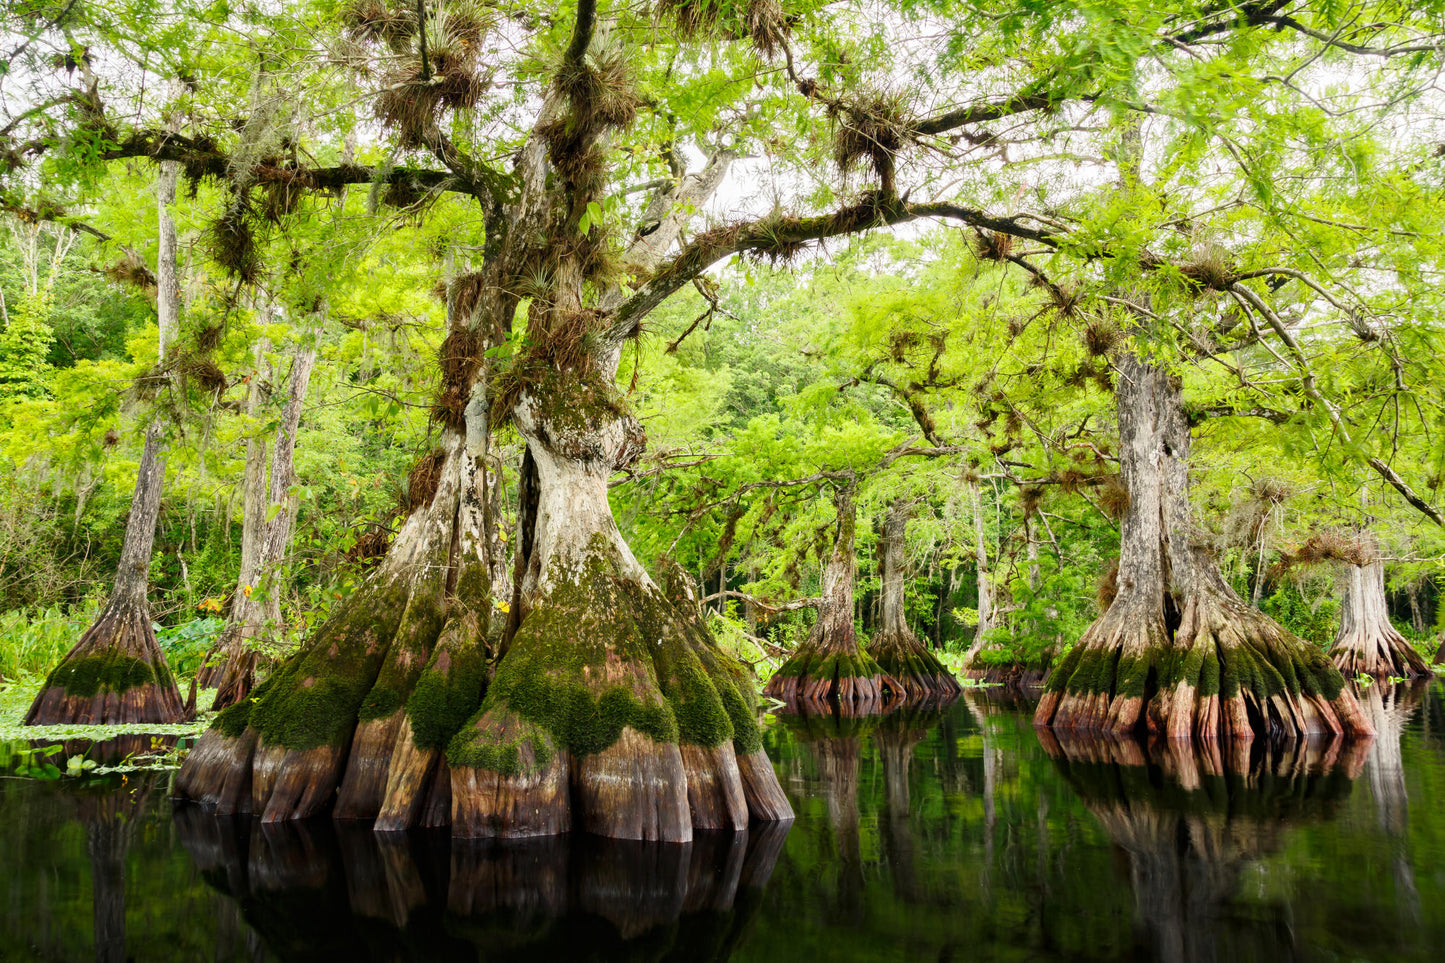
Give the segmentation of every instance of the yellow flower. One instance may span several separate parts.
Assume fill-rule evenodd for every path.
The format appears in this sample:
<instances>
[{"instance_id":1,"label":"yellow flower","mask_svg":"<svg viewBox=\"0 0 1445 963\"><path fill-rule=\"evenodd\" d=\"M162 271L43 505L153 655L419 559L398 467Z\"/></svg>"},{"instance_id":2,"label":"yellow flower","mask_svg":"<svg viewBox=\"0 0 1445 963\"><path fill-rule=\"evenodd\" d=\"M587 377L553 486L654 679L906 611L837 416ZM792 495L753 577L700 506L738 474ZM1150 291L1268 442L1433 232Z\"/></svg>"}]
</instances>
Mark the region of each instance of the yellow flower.
<instances>
[{"instance_id":1,"label":"yellow flower","mask_svg":"<svg viewBox=\"0 0 1445 963\"><path fill-rule=\"evenodd\" d=\"M496 602L496 607L503 613L510 613L510 607L508 603L503 601Z\"/></svg>"}]
</instances>

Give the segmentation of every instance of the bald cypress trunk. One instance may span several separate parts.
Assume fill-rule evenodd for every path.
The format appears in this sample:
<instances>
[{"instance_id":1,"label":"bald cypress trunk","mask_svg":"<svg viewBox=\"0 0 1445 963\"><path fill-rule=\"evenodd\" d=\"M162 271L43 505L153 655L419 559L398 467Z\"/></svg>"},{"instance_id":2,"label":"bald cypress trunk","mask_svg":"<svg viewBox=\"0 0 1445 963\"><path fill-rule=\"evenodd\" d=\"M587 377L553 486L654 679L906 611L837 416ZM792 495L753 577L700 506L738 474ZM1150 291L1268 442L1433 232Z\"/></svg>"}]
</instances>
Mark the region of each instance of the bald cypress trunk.
<instances>
[{"instance_id":1,"label":"bald cypress trunk","mask_svg":"<svg viewBox=\"0 0 1445 963\"><path fill-rule=\"evenodd\" d=\"M268 821L301 817L334 805L337 818L375 818L378 831L449 822L454 835L518 837L583 829L614 837L687 841L694 828L738 828L752 819L792 818L761 745L749 673L715 646L684 575L664 564L666 588L652 581L619 535L607 498L607 477L639 455L645 438L613 382L624 336L606 324L622 293L601 280L605 234L582 225L588 204L600 200L607 160L599 144L605 130L631 122L630 101L587 53L595 27L595 5L582 4L574 33L513 172L511 190L488 211L485 264L449 292L451 332L442 348L443 383L434 411L446 428L429 468L436 494L407 520L379 569L298 655L259 687L254 699L227 709L188 759L177 783L182 793L221 806L246 804ZM518 554L505 629L493 635L502 604L488 444L491 423L512 420L526 442L515 550ZM715 154L705 171L669 182L659 224L640 234L624 256L647 270L721 181L727 160ZM506 339L525 300L528 329L504 369L493 372L487 350ZM497 656L489 683L487 654Z\"/></svg>"},{"instance_id":2,"label":"bald cypress trunk","mask_svg":"<svg viewBox=\"0 0 1445 963\"><path fill-rule=\"evenodd\" d=\"M147 431L116 576L108 602L98 617L47 678L24 720L26 724L107 724L140 722L175 723L186 715L180 694L155 636L148 601L148 577L164 485L165 467L164 448L168 425L157 411ZM157 182L159 231L158 288L159 361L164 366L168 347L174 341L179 325L179 291L176 250L176 227L169 208L175 199L179 165L169 162L161 164Z\"/></svg>"},{"instance_id":3,"label":"bald cypress trunk","mask_svg":"<svg viewBox=\"0 0 1445 963\"><path fill-rule=\"evenodd\" d=\"M1361 546L1368 557L1362 564L1344 565L1345 589L1342 602L1341 624L1329 651L1330 657L1342 673L1350 678L1363 674L1380 680L1392 677L1411 679L1428 677L1431 673L1427 662L1389 620L1385 589L1384 568L1373 540L1365 535Z\"/></svg>"},{"instance_id":4,"label":"bald cypress trunk","mask_svg":"<svg viewBox=\"0 0 1445 963\"><path fill-rule=\"evenodd\" d=\"M879 628L867 646L867 654L877 662L881 670L899 683L909 701L946 701L957 697L962 691L947 669L922 643L908 625L905 610L905 599L907 578L906 527L913 508L912 503L898 501L891 506L884 520L879 547L881 578L881 608Z\"/></svg>"},{"instance_id":5,"label":"bald cypress trunk","mask_svg":"<svg viewBox=\"0 0 1445 963\"><path fill-rule=\"evenodd\" d=\"M831 711L833 704L845 715L862 715L883 711L906 694L903 685L887 673L858 642L853 618L856 574L855 541L856 511L851 488L840 488L833 497L837 514L834 543L825 565L817 620L810 634L769 680L765 694L789 704L796 711L819 713Z\"/></svg>"},{"instance_id":6,"label":"bald cypress trunk","mask_svg":"<svg viewBox=\"0 0 1445 963\"><path fill-rule=\"evenodd\" d=\"M274 577L287 552L296 513L294 453L304 401L318 352L314 345L299 345L293 354L288 380L287 393L273 449L266 498L256 507L248 496L247 509L259 512L252 559L246 560L244 551L242 570L232 617L217 644L220 665L213 682L217 690L212 709L223 709L248 697L253 685L257 659L255 641L265 632L277 632L280 624L280 593L282 588ZM253 519L247 518L245 525L250 528Z\"/></svg>"},{"instance_id":7,"label":"bald cypress trunk","mask_svg":"<svg viewBox=\"0 0 1445 963\"><path fill-rule=\"evenodd\" d=\"M1037 726L1127 732L1143 727L1175 737L1251 739L1254 735L1330 733L1369 734L1370 726L1339 673L1322 651L1297 638L1240 599L1224 581L1206 548L1194 537L1188 499L1189 433L1178 379L1151 363L1125 353L1116 361L1121 470L1130 501L1122 521L1118 592L1110 606L1053 671L1035 716Z\"/></svg>"}]
</instances>

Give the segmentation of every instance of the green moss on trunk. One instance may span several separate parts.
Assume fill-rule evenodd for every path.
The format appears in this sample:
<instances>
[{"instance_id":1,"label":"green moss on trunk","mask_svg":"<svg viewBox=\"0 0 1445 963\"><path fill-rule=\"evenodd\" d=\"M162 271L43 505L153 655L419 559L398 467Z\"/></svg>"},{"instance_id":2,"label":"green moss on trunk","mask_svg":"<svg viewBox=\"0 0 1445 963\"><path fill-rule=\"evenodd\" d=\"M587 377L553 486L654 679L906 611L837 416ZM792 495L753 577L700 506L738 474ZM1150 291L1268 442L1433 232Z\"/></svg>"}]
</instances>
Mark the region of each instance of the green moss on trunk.
<instances>
[{"instance_id":1,"label":"green moss on trunk","mask_svg":"<svg viewBox=\"0 0 1445 963\"><path fill-rule=\"evenodd\" d=\"M118 653L65 660L50 673L46 680L45 687L59 687L69 696L94 697L104 688L118 693L137 687L153 683L165 686L173 685L172 675L164 664L153 665L141 659Z\"/></svg>"}]
</instances>

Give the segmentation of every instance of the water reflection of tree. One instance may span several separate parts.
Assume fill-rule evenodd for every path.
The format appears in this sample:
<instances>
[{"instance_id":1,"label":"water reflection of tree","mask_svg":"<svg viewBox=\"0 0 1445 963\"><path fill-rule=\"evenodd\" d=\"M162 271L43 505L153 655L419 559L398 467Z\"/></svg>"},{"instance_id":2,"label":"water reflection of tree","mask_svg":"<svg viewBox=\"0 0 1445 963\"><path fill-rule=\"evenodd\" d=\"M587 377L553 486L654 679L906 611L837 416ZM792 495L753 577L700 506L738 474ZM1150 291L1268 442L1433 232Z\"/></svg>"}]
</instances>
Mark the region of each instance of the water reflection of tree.
<instances>
[{"instance_id":1,"label":"water reflection of tree","mask_svg":"<svg viewBox=\"0 0 1445 963\"><path fill-rule=\"evenodd\" d=\"M1332 818L1363 766L1369 742L1266 742L1220 745L1067 737L1041 730L1039 738L1072 788L1128 857L1137 923L1153 957L1168 961L1208 961L1231 958L1287 958L1293 954L1288 907L1277 904L1264 917L1234 910L1242 872L1251 862L1281 849L1287 828L1306 820Z\"/></svg>"},{"instance_id":2,"label":"water reflection of tree","mask_svg":"<svg viewBox=\"0 0 1445 963\"><path fill-rule=\"evenodd\" d=\"M858 792L863 737L876 728L882 716L854 716L795 713L779 717L812 757L816 776L815 791L824 800L838 862L837 908L842 916L851 916L861 910L864 881L861 854Z\"/></svg>"},{"instance_id":3,"label":"water reflection of tree","mask_svg":"<svg viewBox=\"0 0 1445 963\"><path fill-rule=\"evenodd\" d=\"M910 817L911 807L910 772L915 748L941 720L944 710L935 704L921 704L902 709L880 720L873 736L882 765L885 793L882 841L896 892L904 901L917 902L923 895L915 867L914 832Z\"/></svg>"},{"instance_id":4,"label":"water reflection of tree","mask_svg":"<svg viewBox=\"0 0 1445 963\"><path fill-rule=\"evenodd\" d=\"M378 834L322 821L258 824L243 817L218 817L189 806L175 814L181 840L209 884L232 897L272 953L284 960L428 960L537 959L592 957L684 960L694 963L725 959L756 911L788 831L788 824L762 826L745 833L698 833L691 844L640 843L578 834L533 840L454 840L436 833Z\"/></svg>"},{"instance_id":5,"label":"water reflection of tree","mask_svg":"<svg viewBox=\"0 0 1445 963\"><path fill-rule=\"evenodd\" d=\"M1401 912L1401 926L1418 926L1422 920L1422 906L1409 853L1408 828L1408 801L1401 745L1401 737L1408 722L1422 702L1429 683L1421 682L1393 685L1375 684L1356 688L1356 698L1377 734L1365 761L1365 772L1375 808L1377 823L1390 841L1392 870L1396 888L1396 904Z\"/></svg>"},{"instance_id":6,"label":"water reflection of tree","mask_svg":"<svg viewBox=\"0 0 1445 963\"><path fill-rule=\"evenodd\" d=\"M126 895L125 874L126 856L134 839L136 823L146 811L152 796L154 780L147 778L128 780L113 778L94 782L72 797L76 808L76 819L85 826L87 854L91 870L95 956L97 963L123 963L127 960L126 943ZM93 758L109 761L131 750L124 738L106 743L66 747L79 750L66 755L88 754Z\"/></svg>"}]
</instances>

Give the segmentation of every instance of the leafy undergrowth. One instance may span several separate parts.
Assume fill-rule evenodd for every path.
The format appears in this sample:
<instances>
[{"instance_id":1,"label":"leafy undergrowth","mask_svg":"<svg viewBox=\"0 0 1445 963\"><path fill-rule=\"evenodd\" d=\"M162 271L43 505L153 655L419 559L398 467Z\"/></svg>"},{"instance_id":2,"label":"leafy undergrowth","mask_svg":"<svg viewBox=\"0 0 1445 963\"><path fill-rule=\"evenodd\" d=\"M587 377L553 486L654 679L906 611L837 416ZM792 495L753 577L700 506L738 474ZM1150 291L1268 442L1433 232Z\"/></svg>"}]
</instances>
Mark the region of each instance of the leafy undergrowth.
<instances>
[{"instance_id":1,"label":"leafy undergrowth","mask_svg":"<svg viewBox=\"0 0 1445 963\"><path fill-rule=\"evenodd\" d=\"M74 725L24 726L23 718L43 682L39 677L0 685L0 774L30 778L99 777L131 772L178 768L193 741L210 723L208 712L194 721L177 724ZM203 696L198 701L204 705L211 701Z\"/></svg>"}]
</instances>

